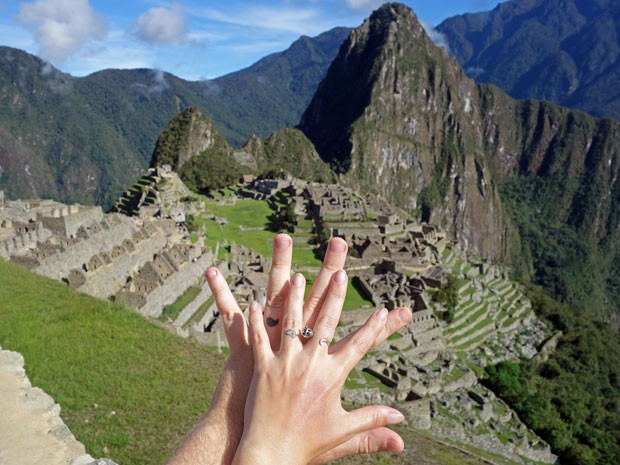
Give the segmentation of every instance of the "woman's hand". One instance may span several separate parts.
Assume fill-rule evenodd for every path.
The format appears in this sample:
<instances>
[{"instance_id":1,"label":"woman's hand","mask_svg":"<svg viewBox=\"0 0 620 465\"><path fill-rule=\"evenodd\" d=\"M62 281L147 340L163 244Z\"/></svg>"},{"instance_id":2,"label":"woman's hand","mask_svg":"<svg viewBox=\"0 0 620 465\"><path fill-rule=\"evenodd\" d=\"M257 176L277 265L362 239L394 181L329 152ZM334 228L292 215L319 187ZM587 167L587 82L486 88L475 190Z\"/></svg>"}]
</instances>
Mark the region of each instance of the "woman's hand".
<instances>
[{"instance_id":1,"label":"woman's hand","mask_svg":"<svg viewBox=\"0 0 620 465\"><path fill-rule=\"evenodd\" d=\"M343 269L333 273L315 321L313 337L306 339L301 336L304 325L304 296L305 280L299 273L290 280L287 303L282 314L281 343L275 350L271 342L257 303L251 305L249 314L251 338L255 362L254 375L246 404L244 433L233 463L240 465L281 463L294 464L320 463L321 457L326 457L343 445L355 443L359 436L370 431L386 436L393 449L402 450L402 441L395 432L391 437L383 427L401 422L404 418L397 410L383 406L371 406L348 412L341 407L340 394L346 377L367 351L390 334L387 309L376 310L363 327L337 343L330 345L338 322L346 293L347 277ZM412 314L406 309L397 309L392 314L409 321Z\"/></svg>"},{"instance_id":2,"label":"woman's hand","mask_svg":"<svg viewBox=\"0 0 620 465\"><path fill-rule=\"evenodd\" d=\"M248 329L245 318L229 288L228 284L217 268L209 268L205 274L223 322L229 348L229 357L220 378L216 392L206 415L166 463L170 465L192 465L199 462L210 465L231 463L243 431L243 419L245 403L253 373L254 359L248 336ZM287 234L279 234L274 240L271 269L269 275L264 319L271 346L275 349L279 348L282 332L282 317L288 297L292 258L292 240ZM350 455L385 451L397 452L403 449L402 439L394 432L386 428L379 427L362 432L316 458L310 463L318 465ZM304 303L304 320L311 328L321 312L331 279L335 272L343 268L347 254L347 242L335 237L329 243L323 264ZM373 347L381 343L391 334L399 330L411 321L411 313L407 310L389 312L386 326L373 343ZM351 333L344 340L352 338L355 333Z\"/></svg>"}]
</instances>

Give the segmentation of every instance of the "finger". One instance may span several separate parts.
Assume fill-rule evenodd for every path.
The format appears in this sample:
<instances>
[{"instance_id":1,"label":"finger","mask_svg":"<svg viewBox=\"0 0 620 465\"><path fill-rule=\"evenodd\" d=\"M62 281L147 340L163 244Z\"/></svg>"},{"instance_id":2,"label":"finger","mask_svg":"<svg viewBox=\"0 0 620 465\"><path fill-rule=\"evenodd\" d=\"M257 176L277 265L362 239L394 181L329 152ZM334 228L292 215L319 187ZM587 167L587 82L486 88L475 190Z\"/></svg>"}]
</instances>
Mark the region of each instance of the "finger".
<instances>
[{"instance_id":1,"label":"finger","mask_svg":"<svg viewBox=\"0 0 620 465\"><path fill-rule=\"evenodd\" d=\"M303 321L310 327L314 326L319 313L333 274L344 267L347 254L347 243L343 239L335 237L330 240L327 249L323 264L308 294L304 308Z\"/></svg>"},{"instance_id":2,"label":"finger","mask_svg":"<svg viewBox=\"0 0 620 465\"><path fill-rule=\"evenodd\" d=\"M215 267L211 267L206 271L205 276L214 298L217 307L222 319L231 355L235 355L237 351L247 349L248 344L247 327L244 316L231 292L227 282L219 270Z\"/></svg>"},{"instance_id":3,"label":"finger","mask_svg":"<svg viewBox=\"0 0 620 465\"><path fill-rule=\"evenodd\" d=\"M272 254L272 263L268 279L265 310L264 315L268 333L273 349L277 350L280 343L281 326L280 325L283 309L287 296L288 285L291 275L292 249L292 239L287 234L278 234L274 240Z\"/></svg>"},{"instance_id":4,"label":"finger","mask_svg":"<svg viewBox=\"0 0 620 465\"><path fill-rule=\"evenodd\" d=\"M384 427L379 427L357 434L345 442L313 459L308 465L321 465L347 456L385 452L397 453L404 451L404 442L398 433Z\"/></svg>"},{"instance_id":5,"label":"finger","mask_svg":"<svg viewBox=\"0 0 620 465\"><path fill-rule=\"evenodd\" d=\"M302 323L301 319L302 315L303 303L305 287L305 280L304 276L298 273L293 276L290 281L287 304L283 315L282 336L281 350L289 350L293 347L301 348L299 336Z\"/></svg>"},{"instance_id":6,"label":"finger","mask_svg":"<svg viewBox=\"0 0 620 465\"><path fill-rule=\"evenodd\" d=\"M316 347L329 345L338 324L340 316L346 295L347 281L347 273L343 270L339 270L332 275L332 279L320 312L316 321L315 327L313 328L315 335L319 338L319 342Z\"/></svg>"},{"instance_id":7,"label":"finger","mask_svg":"<svg viewBox=\"0 0 620 465\"><path fill-rule=\"evenodd\" d=\"M389 312L387 317L386 324L381 329L379 333L369 346L368 350L372 350L382 343L391 335L395 333L411 322L412 318L411 310L405 307L400 307ZM359 328L343 338L333 345L331 351L336 352L349 343L349 341L355 337L355 334L361 329Z\"/></svg>"},{"instance_id":8,"label":"finger","mask_svg":"<svg viewBox=\"0 0 620 465\"><path fill-rule=\"evenodd\" d=\"M267 360L272 353L270 344L260 309L260 305L256 302L251 302L249 309L249 323L250 335L255 361L258 367L264 366Z\"/></svg>"},{"instance_id":9,"label":"finger","mask_svg":"<svg viewBox=\"0 0 620 465\"><path fill-rule=\"evenodd\" d=\"M345 412L343 420L338 422L338 427L341 428L340 435L347 441L359 434L381 427L398 424L404 421L404 416L397 410L387 406L375 405L360 408L349 412Z\"/></svg>"},{"instance_id":10,"label":"finger","mask_svg":"<svg viewBox=\"0 0 620 465\"><path fill-rule=\"evenodd\" d=\"M362 327L355 331L347 341L339 341L339 344L333 346L329 351L338 357L340 363L343 368L345 373L349 373L361 359L373 346L375 341L384 328L387 322L388 310L383 308L374 312L368 319Z\"/></svg>"}]
</instances>

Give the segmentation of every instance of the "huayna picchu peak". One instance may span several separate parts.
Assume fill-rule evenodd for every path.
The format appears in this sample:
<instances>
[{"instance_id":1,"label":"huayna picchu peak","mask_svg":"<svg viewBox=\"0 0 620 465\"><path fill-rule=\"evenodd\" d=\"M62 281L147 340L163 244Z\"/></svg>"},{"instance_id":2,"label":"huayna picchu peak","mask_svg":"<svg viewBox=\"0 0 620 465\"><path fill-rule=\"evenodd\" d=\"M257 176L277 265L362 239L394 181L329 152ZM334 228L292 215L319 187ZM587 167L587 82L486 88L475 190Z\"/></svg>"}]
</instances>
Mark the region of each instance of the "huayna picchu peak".
<instances>
[{"instance_id":1,"label":"huayna picchu peak","mask_svg":"<svg viewBox=\"0 0 620 465\"><path fill-rule=\"evenodd\" d=\"M618 306L602 295L613 293L616 286L611 267L618 267L619 211L620 186L616 181L620 172L620 160L617 149L620 142L620 124L544 102L515 100L493 85L477 85L445 50L436 46L426 34L412 10L402 4L385 4L349 35L301 120L300 127L317 148L320 156L341 171L343 181L355 189L375 192L427 221L441 225L456 239L489 258L508 261L518 275L531 277L555 290L565 299L602 313ZM588 262L595 271L587 273L576 264ZM572 278L563 274L571 268Z\"/></svg>"}]
</instances>

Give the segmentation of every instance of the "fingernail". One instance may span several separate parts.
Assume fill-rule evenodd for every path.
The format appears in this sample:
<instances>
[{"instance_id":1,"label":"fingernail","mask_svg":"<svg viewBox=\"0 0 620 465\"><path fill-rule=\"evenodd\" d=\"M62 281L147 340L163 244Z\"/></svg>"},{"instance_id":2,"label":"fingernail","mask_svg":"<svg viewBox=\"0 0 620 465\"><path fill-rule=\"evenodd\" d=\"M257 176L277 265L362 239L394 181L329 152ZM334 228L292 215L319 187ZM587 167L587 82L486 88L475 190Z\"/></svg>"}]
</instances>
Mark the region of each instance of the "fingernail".
<instances>
[{"instance_id":1,"label":"fingernail","mask_svg":"<svg viewBox=\"0 0 620 465\"><path fill-rule=\"evenodd\" d=\"M408 321L411 319L411 312L406 308L400 308L399 311L398 315L400 320L403 322Z\"/></svg>"},{"instance_id":2,"label":"fingernail","mask_svg":"<svg viewBox=\"0 0 620 465\"><path fill-rule=\"evenodd\" d=\"M303 286L304 282L304 278L303 275L299 274L295 274L292 279L292 285L295 287L299 287Z\"/></svg>"},{"instance_id":3,"label":"fingernail","mask_svg":"<svg viewBox=\"0 0 620 465\"><path fill-rule=\"evenodd\" d=\"M377 312L377 316L380 321L382 321L386 320L389 312L388 311L386 308L382 308Z\"/></svg>"},{"instance_id":4,"label":"fingernail","mask_svg":"<svg viewBox=\"0 0 620 465\"><path fill-rule=\"evenodd\" d=\"M250 303L249 311L252 312L254 312L258 310L258 303L254 301Z\"/></svg>"},{"instance_id":5,"label":"fingernail","mask_svg":"<svg viewBox=\"0 0 620 465\"><path fill-rule=\"evenodd\" d=\"M278 235L275 240L275 244L277 249L286 249L290 244L290 239L288 236L284 235Z\"/></svg>"},{"instance_id":6,"label":"fingernail","mask_svg":"<svg viewBox=\"0 0 620 465\"><path fill-rule=\"evenodd\" d=\"M347 246L346 242L340 239L331 239L329 245L330 250L334 251L335 252L342 252L346 250Z\"/></svg>"},{"instance_id":7,"label":"fingernail","mask_svg":"<svg viewBox=\"0 0 620 465\"><path fill-rule=\"evenodd\" d=\"M404 444L402 440L403 439L389 438L387 444L387 451L395 453L404 451Z\"/></svg>"},{"instance_id":8,"label":"fingernail","mask_svg":"<svg viewBox=\"0 0 620 465\"><path fill-rule=\"evenodd\" d=\"M392 413L388 414L387 419L387 424L390 425L398 424L404 421L404 417L401 413L397 412Z\"/></svg>"},{"instance_id":9,"label":"fingernail","mask_svg":"<svg viewBox=\"0 0 620 465\"><path fill-rule=\"evenodd\" d=\"M347 279L347 276L345 271L344 270L340 270L336 272L334 279L336 283L341 284L345 284Z\"/></svg>"},{"instance_id":10,"label":"fingernail","mask_svg":"<svg viewBox=\"0 0 620 465\"><path fill-rule=\"evenodd\" d=\"M215 278L217 276L218 272L217 268L209 268L206 273L206 276L211 279Z\"/></svg>"}]
</instances>

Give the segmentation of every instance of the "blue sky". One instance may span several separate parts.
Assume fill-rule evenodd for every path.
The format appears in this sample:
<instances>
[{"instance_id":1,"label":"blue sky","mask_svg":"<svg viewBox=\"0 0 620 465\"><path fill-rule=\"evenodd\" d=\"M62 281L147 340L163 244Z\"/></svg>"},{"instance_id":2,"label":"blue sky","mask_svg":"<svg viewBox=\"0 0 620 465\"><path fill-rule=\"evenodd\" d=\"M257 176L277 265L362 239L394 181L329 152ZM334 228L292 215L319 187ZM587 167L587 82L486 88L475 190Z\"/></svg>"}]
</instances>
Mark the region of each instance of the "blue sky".
<instances>
[{"instance_id":1,"label":"blue sky","mask_svg":"<svg viewBox=\"0 0 620 465\"><path fill-rule=\"evenodd\" d=\"M357 27L383 1L377 0L235 0L217 1L183 0L172 1L156 0L42 0L15 1L0 0L0 44L25 50L47 60L61 70L76 76L83 76L105 68L156 68L190 80L210 79L247 67L265 55L285 49L301 35L313 36L337 26ZM485 11L494 8L499 2L495 0L406 0L421 21L432 27L448 17L466 12Z\"/></svg>"}]
</instances>

